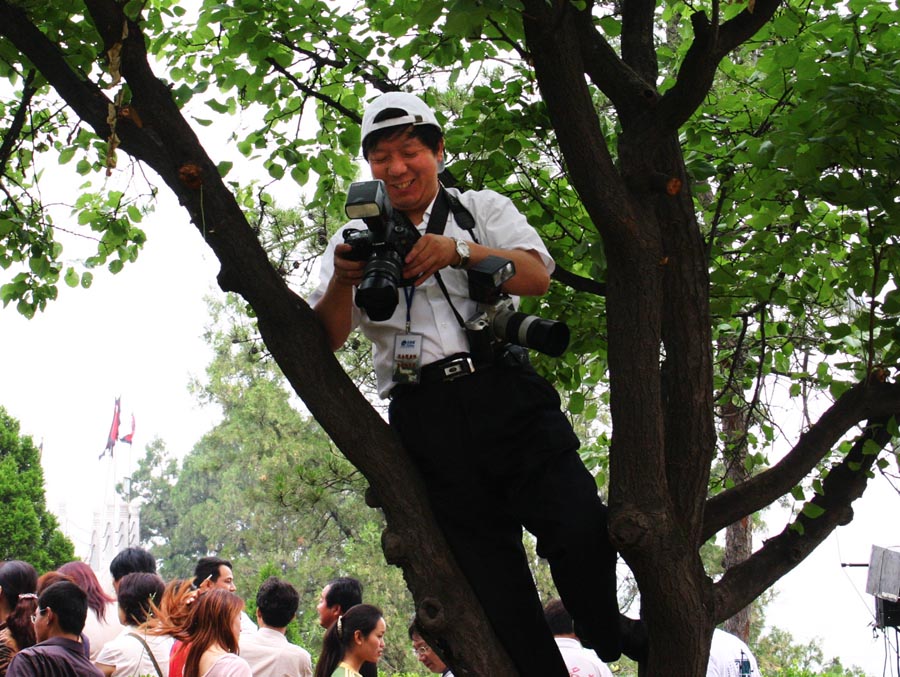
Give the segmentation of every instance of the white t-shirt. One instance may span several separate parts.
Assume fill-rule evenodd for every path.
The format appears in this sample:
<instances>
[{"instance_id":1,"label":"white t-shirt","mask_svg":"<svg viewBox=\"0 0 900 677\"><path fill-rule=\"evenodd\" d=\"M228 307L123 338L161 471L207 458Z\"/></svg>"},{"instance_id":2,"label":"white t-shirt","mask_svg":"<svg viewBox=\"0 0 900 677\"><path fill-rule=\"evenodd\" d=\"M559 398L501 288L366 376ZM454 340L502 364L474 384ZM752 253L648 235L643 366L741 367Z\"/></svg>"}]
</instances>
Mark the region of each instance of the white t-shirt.
<instances>
[{"instance_id":1,"label":"white t-shirt","mask_svg":"<svg viewBox=\"0 0 900 677\"><path fill-rule=\"evenodd\" d=\"M269 628L261 627L257 632L240 634L240 656L248 662L255 677L313 677L310 653L296 645L290 643L283 634Z\"/></svg>"},{"instance_id":2,"label":"white t-shirt","mask_svg":"<svg viewBox=\"0 0 900 677\"><path fill-rule=\"evenodd\" d=\"M105 618L101 621L92 608L87 611L83 633L90 640L90 659L95 662L99 653L106 643L119 636L124 627L119 620L117 602L113 601L107 604L105 611Z\"/></svg>"},{"instance_id":3,"label":"white t-shirt","mask_svg":"<svg viewBox=\"0 0 900 677\"><path fill-rule=\"evenodd\" d=\"M554 637L569 672L570 677L612 677L611 671L600 659L594 651L584 648L577 639L564 637Z\"/></svg>"},{"instance_id":4,"label":"white t-shirt","mask_svg":"<svg viewBox=\"0 0 900 677\"><path fill-rule=\"evenodd\" d=\"M494 248L510 250L534 250L540 255L548 271L552 272L554 264L541 238L508 198L490 190L459 192L452 188L447 191L454 194L475 219L475 236L480 244ZM423 335L422 364L428 364L457 353L468 353L469 349L465 334L433 275L414 291L410 308L410 332ZM390 319L380 322L371 322L357 306L352 305L352 327L360 327L373 344L373 358L380 397L386 398L393 384L392 376L395 335L406 333L407 305L403 288L399 288L397 308ZM466 272L447 267L439 271L455 307L464 321L475 314L477 304L468 297L468 280ZM333 259L335 245L344 242L342 232L349 227L366 230L364 222L357 220L344 225L331 239L321 261L318 287L308 299L312 307L324 294L334 271ZM474 240L470 232L458 226L451 210L443 235L469 241ZM417 229L424 234L433 207L433 202Z\"/></svg>"},{"instance_id":5,"label":"white t-shirt","mask_svg":"<svg viewBox=\"0 0 900 677\"><path fill-rule=\"evenodd\" d=\"M145 648L137 638L129 635L131 633L138 634L143 638L156 660L162 673L162 677L167 677L169 670L169 658L174 639L167 635L157 635L142 633L137 627L126 627L118 636L104 645L93 662L116 667L111 677L137 677L145 675L156 676L157 672L152 661Z\"/></svg>"},{"instance_id":6,"label":"white t-shirt","mask_svg":"<svg viewBox=\"0 0 900 677\"><path fill-rule=\"evenodd\" d=\"M707 677L760 677L757 663L748 646L739 638L717 628L714 632L711 645L710 657L706 673Z\"/></svg>"}]
</instances>

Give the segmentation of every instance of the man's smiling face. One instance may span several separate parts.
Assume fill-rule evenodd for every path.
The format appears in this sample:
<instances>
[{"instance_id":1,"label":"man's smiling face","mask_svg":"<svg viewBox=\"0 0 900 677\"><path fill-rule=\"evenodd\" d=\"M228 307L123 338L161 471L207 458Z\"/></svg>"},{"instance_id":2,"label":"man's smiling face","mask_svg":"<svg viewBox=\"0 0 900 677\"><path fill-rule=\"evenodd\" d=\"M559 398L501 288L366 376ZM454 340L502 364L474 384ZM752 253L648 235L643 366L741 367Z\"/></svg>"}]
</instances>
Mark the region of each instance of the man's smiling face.
<instances>
[{"instance_id":1,"label":"man's smiling face","mask_svg":"<svg viewBox=\"0 0 900 677\"><path fill-rule=\"evenodd\" d=\"M419 139L411 136L408 130L400 134L383 139L368 153L368 160L373 178L382 180L385 184L393 208L405 213L416 226L421 222L425 211L438 192L438 167L443 155L443 141L440 142L437 153L433 151Z\"/></svg>"}]
</instances>

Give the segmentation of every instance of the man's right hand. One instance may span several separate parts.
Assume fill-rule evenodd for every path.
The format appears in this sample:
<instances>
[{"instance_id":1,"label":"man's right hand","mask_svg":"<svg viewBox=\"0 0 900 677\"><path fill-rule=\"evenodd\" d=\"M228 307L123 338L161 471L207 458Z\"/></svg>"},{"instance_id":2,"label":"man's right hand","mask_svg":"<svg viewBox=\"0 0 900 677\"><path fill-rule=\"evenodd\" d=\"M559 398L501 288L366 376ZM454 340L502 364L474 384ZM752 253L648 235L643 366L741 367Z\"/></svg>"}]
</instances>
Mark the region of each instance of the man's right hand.
<instances>
[{"instance_id":1,"label":"man's right hand","mask_svg":"<svg viewBox=\"0 0 900 677\"><path fill-rule=\"evenodd\" d=\"M330 348L334 351L338 350L346 340L352 328L352 308L353 288L361 282L366 262L349 260L342 255L350 251L352 247L346 243L336 244L333 258L334 270L325 293L315 306L314 311L322 323L327 335Z\"/></svg>"},{"instance_id":2,"label":"man's right hand","mask_svg":"<svg viewBox=\"0 0 900 677\"><path fill-rule=\"evenodd\" d=\"M351 245L344 243L336 245L334 252L334 266L333 281L337 284L343 286L357 286L361 282L366 262L347 259L342 255L351 251Z\"/></svg>"}]
</instances>

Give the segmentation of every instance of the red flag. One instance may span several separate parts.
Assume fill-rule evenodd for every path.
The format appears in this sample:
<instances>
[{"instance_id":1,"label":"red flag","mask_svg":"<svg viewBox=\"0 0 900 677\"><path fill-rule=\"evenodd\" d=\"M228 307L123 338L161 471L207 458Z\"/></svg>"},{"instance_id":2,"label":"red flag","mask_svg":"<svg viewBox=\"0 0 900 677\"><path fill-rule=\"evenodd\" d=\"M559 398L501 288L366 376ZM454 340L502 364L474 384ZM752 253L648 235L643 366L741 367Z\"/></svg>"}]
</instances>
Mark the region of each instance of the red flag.
<instances>
[{"instance_id":1,"label":"red flag","mask_svg":"<svg viewBox=\"0 0 900 677\"><path fill-rule=\"evenodd\" d=\"M100 454L99 458L101 458L108 452L112 456L118 436L120 421L120 398L116 398L115 402L113 419L108 436L108 439L104 451Z\"/></svg>"},{"instance_id":2,"label":"red flag","mask_svg":"<svg viewBox=\"0 0 900 677\"><path fill-rule=\"evenodd\" d=\"M135 419L133 413L131 416L131 432L126 435L122 436L118 441L129 444L132 444L135 431Z\"/></svg>"}]
</instances>

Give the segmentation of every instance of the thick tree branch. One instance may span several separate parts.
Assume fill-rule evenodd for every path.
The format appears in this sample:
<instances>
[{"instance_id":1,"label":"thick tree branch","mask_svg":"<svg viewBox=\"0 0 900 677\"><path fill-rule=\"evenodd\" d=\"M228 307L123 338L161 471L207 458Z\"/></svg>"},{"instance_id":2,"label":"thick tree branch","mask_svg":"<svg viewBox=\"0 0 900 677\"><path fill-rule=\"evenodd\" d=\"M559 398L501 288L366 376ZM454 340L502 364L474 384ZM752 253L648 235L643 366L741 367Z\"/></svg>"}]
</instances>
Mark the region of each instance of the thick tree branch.
<instances>
[{"instance_id":1,"label":"thick tree branch","mask_svg":"<svg viewBox=\"0 0 900 677\"><path fill-rule=\"evenodd\" d=\"M86 80L70 68L59 48L31 23L24 11L4 0L0 0L0 34L10 41L21 53L25 54L34 66L52 85L57 92L75 111L78 116L93 127L104 138L108 137L109 129L105 122L110 101L94 83Z\"/></svg>"},{"instance_id":2,"label":"thick tree branch","mask_svg":"<svg viewBox=\"0 0 900 677\"><path fill-rule=\"evenodd\" d=\"M747 515L760 510L788 492L802 480L829 452L847 432L860 422L869 419L879 420L884 417L900 415L900 384L869 381L857 385L843 394L799 440L790 452L774 466L747 481L721 493L707 501L702 538L708 539L723 528Z\"/></svg>"},{"instance_id":3,"label":"thick tree branch","mask_svg":"<svg viewBox=\"0 0 900 677\"><path fill-rule=\"evenodd\" d=\"M814 517L801 513L793 525L789 525L778 535L766 541L765 545L744 562L729 569L714 587L716 603L715 623L723 621L751 602L804 559L839 526L849 523L852 519L851 503L862 495L868 483L868 475L878 457L878 453L872 453L872 445L879 449L890 443L891 436L886 427L889 416L883 416L869 422L864 433L858 438L845 458L832 468L822 483L822 493L816 496L808 504L814 506L808 514L822 513Z\"/></svg>"},{"instance_id":4,"label":"thick tree branch","mask_svg":"<svg viewBox=\"0 0 900 677\"><path fill-rule=\"evenodd\" d=\"M619 226L628 218L630 210L622 198L625 192L601 130L584 75L585 70L580 48L577 25L583 19L567 5L560 13L542 0L525 0L523 19L527 45L534 61L536 75L572 179L591 219L602 230Z\"/></svg>"},{"instance_id":5,"label":"thick tree branch","mask_svg":"<svg viewBox=\"0 0 900 677\"><path fill-rule=\"evenodd\" d=\"M624 124L633 119L649 105L653 104L658 98L654 81L645 79L618 56L612 47L598 31L589 17L582 13L577 15L576 25L585 72L595 86L608 97L619 113Z\"/></svg>"},{"instance_id":6,"label":"thick tree branch","mask_svg":"<svg viewBox=\"0 0 900 677\"><path fill-rule=\"evenodd\" d=\"M656 38L654 33L656 4L655 0L622 0L622 54L624 62L634 69L644 81L655 84L658 74L658 67L655 44Z\"/></svg>"},{"instance_id":7,"label":"thick tree branch","mask_svg":"<svg viewBox=\"0 0 900 677\"><path fill-rule=\"evenodd\" d=\"M694 39L681 65L674 85L661 98L653 113L656 122L648 126L663 135L675 132L696 110L705 98L712 84L715 73L722 58L751 37L767 23L781 4L783 0L756 0L752 10L746 9L734 18L719 26L711 22L703 12L695 13L691 18L694 29Z\"/></svg>"}]
</instances>

